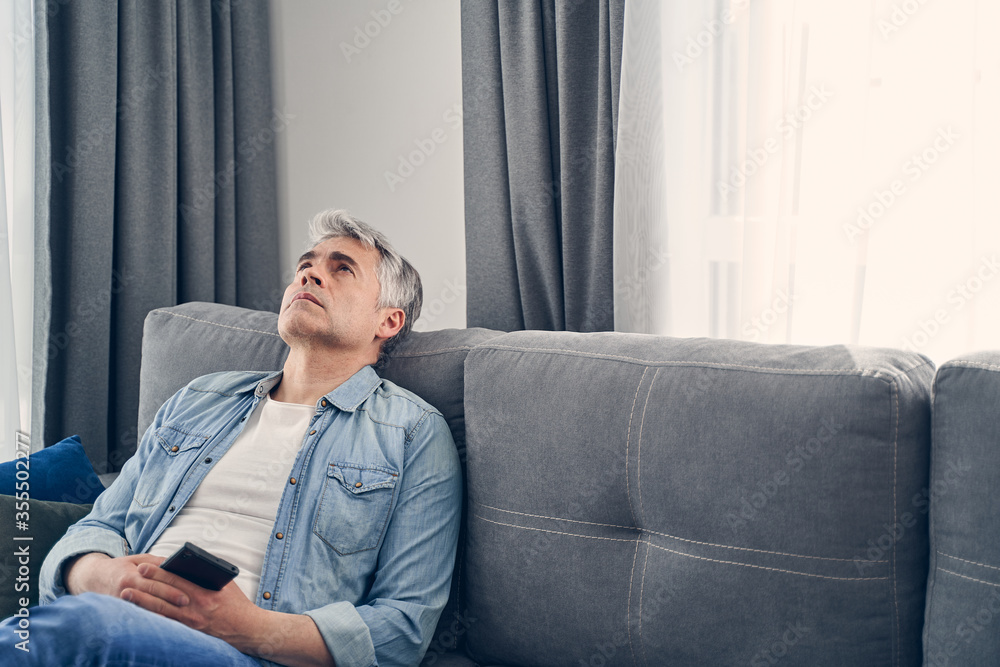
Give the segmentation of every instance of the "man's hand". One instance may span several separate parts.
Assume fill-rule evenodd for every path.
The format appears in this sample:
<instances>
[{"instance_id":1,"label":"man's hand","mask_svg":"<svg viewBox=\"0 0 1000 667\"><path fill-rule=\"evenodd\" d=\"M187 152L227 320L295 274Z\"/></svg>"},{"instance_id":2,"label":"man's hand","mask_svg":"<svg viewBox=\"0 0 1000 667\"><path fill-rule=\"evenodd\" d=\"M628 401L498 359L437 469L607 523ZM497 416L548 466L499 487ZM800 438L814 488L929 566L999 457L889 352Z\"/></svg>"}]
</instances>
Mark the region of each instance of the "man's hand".
<instances>
[{"instance_id":1,"label":"man's hand","mask_svg":"<svg viewBox=\"0 0 1000 667\"><path fill-rule=\"evenodd\" d=\"M313 620L305 615L274 612L257 607L232 580L219 591L208 590L190 582L151 563L137 565L137 571L151 586L141 585L123 590L121 598L148 610L178 621L190 627L223 640L245 654L265 658L291 666L333 665L333 660ZM178 593L187 599L187 604L179 605L174 602Z\"/></svg>"},{"instance_id":2,"label":"man's hand","mask_svg":"<svg viewBox=\"0 0 1000 667\"><path fill-rule=\"evenodd\" d=\"M147 562L137 565L137 573L142 581L121 591L120 597L150 611L181 622L192 628L224 640L243 652L250 652L252 639L264 632L266 612L249 600L235 582L231 581L219 591L206 589L158 567L158 563ZM183 598L183 605L177 602Z\"/></svg>"},{"instance_id":3,"label":"man's hand","mask_svg":"<svg viewBox=\"0 0 1000 667\"><path fill-rule=\"evenodd\" d=\"M188 605L189 600L184 592L162 583L145 578L139 573L138 566L145 563L154 566L162 562L165 558L148 554L139 554L116 558L112 558L105 553L94 552L81 555L65 566L64 579L66 589L72 594L79 594L85 592L94 592L121 598L124 590L138 589L168 601L177 606Z\"/></svg>"},{"instance_id":4,"label":"man's hand","mask_svg":"<svg viewBox=\"0 0 1000 667\"><path fill-rule=\"evenodd\" d=\"M78 557L65 566L64 582L69 593L97 592L117 597L153 612L179 621L193 628L224 640L242 652L252 656L260 656L292 666L333 665L333 660L313 620L305 615L268 611L256 606L232 580L220 592L205 589L157 566L166 559L148 554L141 554L117 558L94 552Z\"/></svg>"}]
</instances>

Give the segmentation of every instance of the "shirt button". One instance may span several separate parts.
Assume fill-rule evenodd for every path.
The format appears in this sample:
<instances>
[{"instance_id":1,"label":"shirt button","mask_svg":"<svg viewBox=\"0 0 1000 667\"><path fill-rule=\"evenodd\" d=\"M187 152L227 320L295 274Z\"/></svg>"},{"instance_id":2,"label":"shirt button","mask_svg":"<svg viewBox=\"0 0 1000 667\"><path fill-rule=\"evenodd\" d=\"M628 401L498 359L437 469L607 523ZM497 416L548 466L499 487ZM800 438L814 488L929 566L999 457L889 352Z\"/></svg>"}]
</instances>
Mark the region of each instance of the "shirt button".
<instances>
[{"instance_id":1,"label":"shirt button","mask_svg":"<svg viewBox=\"0 0 1000 667\"><path fill-rule=\"evenodd\" d=\"M269 592L265 592L262 597L267 600L269 600L271 597L271 593Z\"/></svg>"},{"instance_id":2,"label":"shirt button","mask_svg":"<svg viewBox=\"0 0 1000 667\"><path fill-rule=\"evenodd\" d=\"M212 462L212 458L211 457L207 457L204 461L204 463L208 464Z\"/></svg>"},{"instance_id":3,"label":"shirt button","mask_svg":"<svg viewBox=\"0 0 1000 667\"><path fill-rule=\"evenodd\" d=\"M168 510L168 511L173 512L175 510L175 506L170 506Z\"/></svg>"},{"instance_id":4,"label":"shirt button","mask_svg":"<svg viewBox=\"0 0 1000 667\"><path fill-rule=\"evenodd\" d=\"M328 403L325 399L321 401L321 406L323 407L327 407Z\"/></svg>"},{"instance_id":5,"label":"shirt button","mask_svg":"<svg viewBox=\"0 0 1000 667\"><path fill-rule=\"evenodd\" d=\"M310 435L314 435L318 432L315 430L311 430L309 434Z\"/></svg>"},{"instance_id":6,"label":"shirt button","mask_svg":"<svg viewBox=\"0 0 1000 667\"><path fill-rule=\"evenodd\" d=\"M277 533L276 533L275 537L280 540L283 539L283 533L279 532Z\"/></svg>"},{"instance_id":7,"label":"shirt button","mask_svg":"<svg viewBox=\"0 0 1000 667\"><path fill-rule=\"evenodd\" d=\"M170 451L172 452L176 452L179 451L179 447L177 446L173 446Z\"/></svg>"},{"instance_id":8,"label":"shirt button","mask_svg":"<svg viewBox=\"0 0 1000 667\"><path fill-rule=\"evenodd\" d=\"M355 485L356 488L360 488L364 485L360 482L357 482Z\"/></svg>"},{"instance_id":9,"label":"shirt button","mask_svg":"<svg viewBox=\"0 0 1000 667\"><path fill-rule=\"evenodd\" d=\"M293 477L289 480L292 485L296 484L296 478Z\"/></svg>"}]
</instances>

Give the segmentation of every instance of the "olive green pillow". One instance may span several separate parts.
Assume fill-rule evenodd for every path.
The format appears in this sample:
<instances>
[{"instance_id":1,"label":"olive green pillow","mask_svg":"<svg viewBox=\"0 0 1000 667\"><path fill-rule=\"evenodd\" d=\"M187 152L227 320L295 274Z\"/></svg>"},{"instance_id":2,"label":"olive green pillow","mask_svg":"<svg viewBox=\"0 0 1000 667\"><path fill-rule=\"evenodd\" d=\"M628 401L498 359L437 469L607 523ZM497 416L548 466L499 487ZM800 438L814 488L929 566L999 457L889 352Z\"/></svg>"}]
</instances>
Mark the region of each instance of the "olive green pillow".
<instances>
[{"instance_id":1,"label":"olive green pillow","mask_svg":"<svg viewBox=\"0 0 1000 667\"><path fill-rule=\"evenodd\" d=\"M49 550L64 534L70 526L90 512L93 505L34 500L30 500L27 512L27 530L18 530L17 521L25 520L23 516L16 516L16 498L8 495L0 495L0 563L0 619L12 616L21 608L20 598L28 598L28 607L38 605L38 578L42 563ZM30 537L30 540L15 540L14 537ZM27 574L22 570L22 566L27 566Z\"/></svg>"}]
</instances>

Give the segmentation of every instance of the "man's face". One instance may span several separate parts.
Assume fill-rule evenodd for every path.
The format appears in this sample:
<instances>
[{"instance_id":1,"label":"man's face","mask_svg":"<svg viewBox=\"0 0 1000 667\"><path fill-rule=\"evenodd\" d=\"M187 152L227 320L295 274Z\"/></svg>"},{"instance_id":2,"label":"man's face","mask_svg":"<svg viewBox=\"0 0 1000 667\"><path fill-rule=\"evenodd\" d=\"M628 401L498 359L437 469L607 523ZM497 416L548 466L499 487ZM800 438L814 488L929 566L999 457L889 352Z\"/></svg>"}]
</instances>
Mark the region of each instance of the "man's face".
<instances>
[{"instance_id":1,"label":"man's face","mask_svg":"<svg viewBox=\"0 0 1000 667\"><path fill-rule=\"evenodd\" d=\"M279 333L290 346L321 347L364 350L373 343L381 319L381 310L377 306L380 290L376 270L380 257L378 250L366 248L359 240L348 237L341 237L327 240L315 246L300 258L293 281L285 290L279 315Z\"/></svg>"}]
</instances>

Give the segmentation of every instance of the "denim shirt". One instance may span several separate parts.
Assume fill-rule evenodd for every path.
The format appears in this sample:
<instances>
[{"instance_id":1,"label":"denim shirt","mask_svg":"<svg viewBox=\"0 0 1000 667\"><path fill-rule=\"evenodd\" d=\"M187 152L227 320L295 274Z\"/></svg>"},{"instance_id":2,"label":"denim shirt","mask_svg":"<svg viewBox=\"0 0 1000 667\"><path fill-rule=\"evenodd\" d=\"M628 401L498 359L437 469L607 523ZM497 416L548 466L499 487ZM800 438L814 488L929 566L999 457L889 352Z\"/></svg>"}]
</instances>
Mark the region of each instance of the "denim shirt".
<instances>
[{"instance_id":1,"label":"denim shirt","mask_svg":"<svg viewBox=\"0 0 1000 667\"><path fill-rule=\"evenodd\" d=\"M267 610L308 614L314 621L338 667L417 664L426 648L449 594L460 523L462 482L458 456L451 434L442 414L408 391L378 377L369 365L319 400L285 485L265 555L255 604ZM202 376L178 392L161 407L137 449L112 486L99 496L91 513L70 528L45 559L40 576L40 601L45 604L66 593L61 568L67 559L93 550L117 557L146 552L182 508L214 464L226 453L260 400L281 380L278 373L228 372ZM275 635L270 642L278 647L284 638Z\"/></svg>"}]
</instances>

